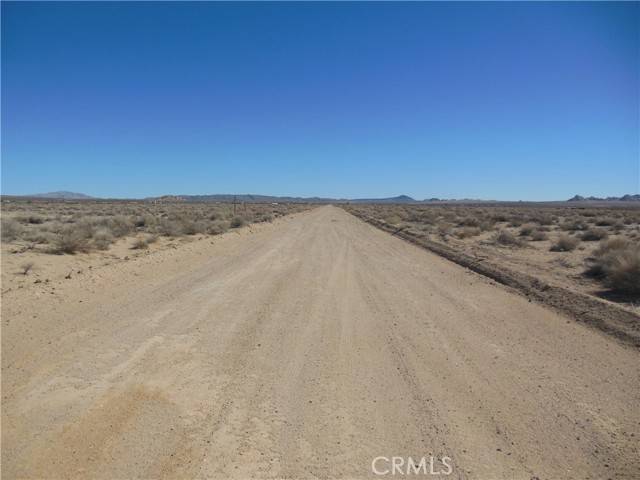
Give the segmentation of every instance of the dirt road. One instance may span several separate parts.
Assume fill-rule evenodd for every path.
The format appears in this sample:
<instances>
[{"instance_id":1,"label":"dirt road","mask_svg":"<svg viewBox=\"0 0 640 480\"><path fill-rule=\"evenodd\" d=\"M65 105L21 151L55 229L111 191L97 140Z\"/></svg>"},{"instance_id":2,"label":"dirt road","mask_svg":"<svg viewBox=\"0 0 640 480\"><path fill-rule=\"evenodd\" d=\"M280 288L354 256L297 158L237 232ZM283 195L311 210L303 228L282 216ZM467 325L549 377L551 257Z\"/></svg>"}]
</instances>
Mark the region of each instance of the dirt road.
<instances>
[{"instance_id":1,"label":"dirt road","mask_svg":"<svg viewBox=\"0 0 640 480\"><path fill-rule=\"evenodd\" d=\"M367 225L339 208L328 206L305 212L247 234L229 234L180 254L127 264L113 273L107 267L92 277L74 278L48 294L9 293L2 300L2 478L132 478L137 477L212 478L373 478L372 461L378 456L377 471L390 473L392 458L450 457L454 473L445 478L496 479L637 478L639 474L640 402L639 353L598 332L568 320L473 273Z\"/></svg>"}]
</instances>

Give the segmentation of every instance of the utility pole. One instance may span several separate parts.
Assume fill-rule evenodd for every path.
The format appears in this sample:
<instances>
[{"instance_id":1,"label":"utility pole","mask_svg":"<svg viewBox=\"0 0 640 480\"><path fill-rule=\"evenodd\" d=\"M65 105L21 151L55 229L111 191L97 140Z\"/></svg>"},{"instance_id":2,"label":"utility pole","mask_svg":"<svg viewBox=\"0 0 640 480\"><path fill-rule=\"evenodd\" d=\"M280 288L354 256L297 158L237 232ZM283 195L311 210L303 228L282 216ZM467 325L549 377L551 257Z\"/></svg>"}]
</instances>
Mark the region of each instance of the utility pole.
<instances>
[{"instance_id":1,"label":"utility pole","mask_svg":"<svg viewBox=\"0 0 640 480\"><path fill-rule=\"evenodd\" d=\"M233 214L235 217L236 213L236 202L237 198L234 194L233 207Z\"/></svg>"}]
</instances>

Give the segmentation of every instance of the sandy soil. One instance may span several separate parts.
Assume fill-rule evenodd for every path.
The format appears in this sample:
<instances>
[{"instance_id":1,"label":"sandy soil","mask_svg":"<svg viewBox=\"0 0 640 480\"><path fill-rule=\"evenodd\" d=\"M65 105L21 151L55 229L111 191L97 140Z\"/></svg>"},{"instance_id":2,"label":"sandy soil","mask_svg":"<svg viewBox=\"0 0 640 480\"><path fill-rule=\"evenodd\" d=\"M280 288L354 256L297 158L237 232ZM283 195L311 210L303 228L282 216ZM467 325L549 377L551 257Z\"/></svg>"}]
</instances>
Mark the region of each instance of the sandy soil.
<instances>
[{"instance_id":1,"label":"sandy soil","mask_svg":"<svg viewBox=\"0 0 640 480\"><path fill-rule=\"evenodd\" d=\"M639 470L640 406L639 352L513 293L476 274L377 229L334 207L328 206L241 231L89 269L80 274L4 291L2 301L2 478L65 478L202 477L225 478L335 478L372 477L371 462L376 456L452 457L453 479L637 478Z\"/></svg>"}]
</instances>

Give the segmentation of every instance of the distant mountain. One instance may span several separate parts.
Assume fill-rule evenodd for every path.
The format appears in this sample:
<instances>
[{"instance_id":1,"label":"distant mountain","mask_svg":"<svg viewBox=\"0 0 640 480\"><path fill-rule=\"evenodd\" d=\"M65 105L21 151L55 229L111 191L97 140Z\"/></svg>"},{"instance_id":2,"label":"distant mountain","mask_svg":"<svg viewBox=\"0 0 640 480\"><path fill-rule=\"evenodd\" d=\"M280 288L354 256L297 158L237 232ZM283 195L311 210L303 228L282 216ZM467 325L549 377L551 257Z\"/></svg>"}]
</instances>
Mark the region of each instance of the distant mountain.
<instances>
[{"instance_id":1,"label":"distant mountain","mask_svg":"<svg viewBox=\"0 0 640 480\"><path fill-rule=\"evenodd\" d=\"M312 197L299 197L277 196L246 194L211 194L209 195L184 195L168 196L149 198L146 200L165 201L202 202L218 202L229 203L233 202L244 203L285 203L289 202L300 203L329 203L339 201L335 199Z\"/></svg>"},{"instance_id":2,"label":"distant mountain","mask_svg":"<svg viewBox=\"0 0 640 480\"><path fill-rule=\"evenodd\" d=\"M74 200L93 199L94 197L81 193L72 192L66 191L57 191L55 192L43 193L39 194L27 195L25 196L36 198L59 199Z\"/></svg>"},{"instance_id":3,"label":"distant mountain","mask_svg":"<svg viewBox=\"0 0 640 480\"><path fill-rule=\"evenodd\" d=\"M578 195L576 195L566 201L571 202L597 201L640 201L640 194L627 194L620 197L609 197L603 198L591 196L589 197L585 197Z\"/></svg>"},{"instance_id":4,"label":"distant mountain","mask_svg":"<svg viewBox=\"0 0 640 480\"><path fill-rule=\"evenodd\" d=\"M394 197L375 199L359 199L349 200L350 203L390 203L394 204L401 203L417 203L417 201L411 197L404 195Z\"/></svg>"},{"instance_id":5,"label":"distant mountain","mask_svg":"<svg viewBox=\"0 0 640 480\"><path fill-rule=\"evenodd\" d=\"M232 202L261 203L286 203L288 202L297 203L386 203L390 204L397 203L417 203L417 201L410 197L405 195L387 198L371 199L343 199L316 197L299 197L258 195L250 194L212 194L210 195L185 195L167 196L148 198L146 200L162 202L172 201L173 202L179 201L184 202L223 202L228 203Z\"/></svg>"}]
</instances>

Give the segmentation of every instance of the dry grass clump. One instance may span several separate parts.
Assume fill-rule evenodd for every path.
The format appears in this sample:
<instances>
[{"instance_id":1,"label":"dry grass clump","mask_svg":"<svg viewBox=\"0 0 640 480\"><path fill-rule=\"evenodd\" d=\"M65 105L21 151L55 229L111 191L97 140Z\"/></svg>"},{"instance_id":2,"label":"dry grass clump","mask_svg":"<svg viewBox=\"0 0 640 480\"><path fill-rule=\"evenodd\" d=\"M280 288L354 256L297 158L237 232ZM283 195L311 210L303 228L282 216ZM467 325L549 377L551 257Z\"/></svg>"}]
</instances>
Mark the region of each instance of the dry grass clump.
<instances>
[{"instance_id":1,"label":"dry grass clump","mask_svg":"<svg viewBox=\"0 0 640 480\"><path fill-rule=\"evenodd\" d=\"M594 252L593 256L590 260L591 264L585 273L590 276L601 279L607 286L614 290L635 295L640 294L640 245L621 238L615 238L601 243L600 247Z\"/></svg>"},{"instance_id":2,"label":"dry grass clump","mask_svg":"<svg viewBox=\"0 0 640 480\"><path fill-rule=\"evenodd\" d=\"M19 237L23 229L19 223L15 220L11 218L2 218L0 226L1 239L4 241L12 241Z\"/></svg>"},{"instance_id":3,"label":"dry grass clump","mask_svg":"<svg viewBox=\"0 0 640 480\"><path fill-rule=\"evenodd\" d=\"M41 224L45 221L44 220L41 216L37 215L21 215L14 218L19 222L25 224Z\"/></svg>"},{"instance_id":4,"label":"dry grass clump","mask_svg":"<svg viewBox=\"0 0 640 480\"><path fill-rule=\"evenodd\" d=\"M109 229L103 228L99 228L94 232L93 237L93 244L97 250L107 250L114 241L114 237Z\"/></svg>"},{"instance_id":5,"label":"dry grass clump","mask_svg":"<svg viewBox=\"0 0 640 480\"><path fill-rule=\"evenodd\" d=\"M530 237L532 241L543 241L548 239L548 236L546 232L542 230L533 230L535 231L531 232Z\"/></svg>"},{"instance_id":6,"label":"dry grass clump","mask_svg":"<svg viewBox=\"0 0 640 480\"><path fill-rule=\"evenodd\" d=\"M497 244L507 246L521 246L522 243L514 234L507 230L500 230L495 236L493 240Z\"/></svg>"},{"instance_id":7,"label":"dry grass clump","mask_svg":"<svg viewBox=\"0 0 640 480\"><path fill-rule=\"evenodd\" d=\"M227 222L223 220L217 220L213 222L212 222L208 228L207 233L211 235L218 235L223 233L227 231L230 227L229 222Z\"/></svg>"},{"instance_id":8,"label":"dry grass clump","mask_svg":"<svg viewBox=\"0 0 640 480\"><path fill-rule=\"evenodd\" d=\"M158 240L158 236L156 235L149 235L144 238L136 238L133 243L131 247L131 249L136 250L141 249L145 249L149 248L149 245L156 242Z\"/></svg>"},{"instance_id":9,"label":"dry grass clump","mask_svg":"<svg viewBox=\"0 0 640 480\"><path fill-rule=\"evenodd\" d=\"M615 218L609 217L601 217L603 218L598 218L595 223L596 226L613 226L616 222Z\"/></svg>"},{"instance_id":10,"label":"dry grass clump","mask_svg":"<svg viewBox=\"0 0 640 480\"><path fill-rule=\"evenodd\" d=\"M557 240L551 247L550 250L556 252L567 252L575 250L580 243L580 239L576 237L572 237L568 235L561 235Z\"/></svg>"},{"instance_id":11,"label":"dry grass clump","mask_svg":"<svg viewBox=\"0 0 640 480\"><path fill-rule=\"evenodd\" d=\"M585 222L581 220L569 220L567 221L561 225L562 230L569 231L582 231L587 230L588 226L589 225Z\"/></svg>"},{"instance_id":12,"label":"dry grass clump","mask_svg":"<svg viewBox=\"0 0 640 480\"><path fill-rule=\"evenodd\" d=\"M481 229L478 227L466 227L456 231L455 236L461 239L470 238L481 234Z\"/></svg>"},{"instance_id":13,"label":"dry grass clump","mask_svg":"<svg viewBox=\"0 0 640 480\"><path fill-rule=\"evenodd\" d=\"M530 236L537 227L533 224L529 223L524 225L520 228L519 235L522 236Z\"/></svg>"},{"instance_id":14,"label":"dry grass clump","mask_svg":"<svg viewBox=\"0 0 640 480\"><path fill-rule=\"evenodd\" d=\"M57 254L74 254L78 252L86 252L90 250L90 245L86 230L80 229L75 229L72 227L67 227L57 235L49 252Z\"/></svg>"},{"instance_id":15,"label":"dry grass clump","mask_svg":"<svg viewBox=\"0 0 640 480\"><path fill-rule=\"evenodd\" d=\"M391 214L384 217L383 220L387 223L392 225L396 225L402 223L402 219L399 215L395 214Z\"/></svg>"},{"instance_id":16,"label":"dry grass clump","mask_svg":"<svg viewBox=\"0 0 640 480\"><path fill-rule=\"evenodd\" d=\"M21 273L26 276L33 268L34 266L34 262L23 262L20 267L21 269Z\"/></svg>"},{"instance_id":17,"label":"dry grass clump","mask_svg":"<svg viewBox=\"0 0 640 480\"><path fill-rule=\"evenodd\" d=\"M239 216L235 216L231 219L230 223L230 227L233 228L237 228L241 227L245 225L246 221L243 217Z\"/></svg>"},{"instance_id":18,"label":"dry grass clump","mask_svg":"<svg viewBox=\"0 0 640 480\"><path fill-rule=\"evenodd\" d=\"M592 228L582 233L580 237L582 241L600 241L608 236L607 232L604 229Z\"/></svg>"}]
</instances>

